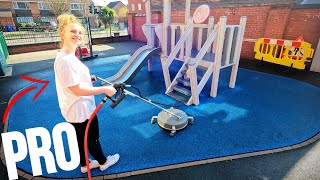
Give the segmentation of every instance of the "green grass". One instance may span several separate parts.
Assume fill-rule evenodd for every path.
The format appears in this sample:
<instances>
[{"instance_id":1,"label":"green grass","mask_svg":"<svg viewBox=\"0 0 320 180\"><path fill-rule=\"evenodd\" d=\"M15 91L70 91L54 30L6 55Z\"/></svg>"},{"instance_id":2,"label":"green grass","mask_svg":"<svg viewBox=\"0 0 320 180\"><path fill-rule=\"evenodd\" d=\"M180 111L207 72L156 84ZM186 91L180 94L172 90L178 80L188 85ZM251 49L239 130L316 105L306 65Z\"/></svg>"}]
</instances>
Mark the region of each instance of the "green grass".
<instances>
[{"instance_id":1,"label":"green grass","mask_svg":"<svg viewBox=\"0 0 320 180\"><path fill-rule=\"evenodd\" d=\"M8 38L11 37L19 37L30 36L30 34L15 33L7 33L3 35L5 36L4 37Z\"/></svg>"},{"instance_id":2,"label":"green grass","mask_svg":"<svg viewBox=\"0 0 320 180\"><path fill-rule=\"evenodd\" d=\"M111 31L118 31L120 29L117 27L111 27ZM110 28L109 27L104 29L107 31L110 31Z\"/></svg>"}]
</instances>

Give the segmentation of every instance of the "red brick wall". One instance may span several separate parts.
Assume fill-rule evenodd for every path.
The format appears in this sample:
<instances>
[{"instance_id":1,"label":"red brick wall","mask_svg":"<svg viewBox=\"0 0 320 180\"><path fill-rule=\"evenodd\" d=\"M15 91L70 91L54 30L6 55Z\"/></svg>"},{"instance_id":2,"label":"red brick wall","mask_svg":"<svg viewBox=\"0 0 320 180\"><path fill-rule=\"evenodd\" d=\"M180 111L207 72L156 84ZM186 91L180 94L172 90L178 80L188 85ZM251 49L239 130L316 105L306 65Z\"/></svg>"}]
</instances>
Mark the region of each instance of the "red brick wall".
<instances>
[{"instance_id":1,"label":"red brick wall","mask_svg":"<svg viewBox=\"0 0 320 180\"><path fill-rule=\"evenodd\" d=\"M146 13L145 8L145 2L144 4L143 0L131 0L129 1L128 2L128 8L130 13L146 14L144 13ZM138 10L138 4L141 4L141 10ZM132 8L132 4L134 4L134 8L135 7L133 11Z\"/></svg>"},{"instance_id":2,"label":"red brick wall","mask_svg":"<svg viewBox=\"0 0 320 180\"><path fill-rule=\"evenodd\" d=\"M284 34L284 39L295 39L299 36L303 36L304 40L307 42L312 44L312 49L316 49L320 36L320 9L295 9L293 10L292 10L286 30Z\"/></svg>"},{"instance_id":3,"label":"red brick wall","mask_svg":"<svg viewBox=\"0 0 320 180\"><path fill-rule=\"evenodd\" d=\"M13 7L12 2L6 2L0 1L0 7L8 8L12 8L10 9L13 10Z\"/></svg>"},{"instance_id":4,"label":"red brick wall","mask_svg":"<svg viewBox=\"0 0 320 180\"><path fill-rule=\"evenodd\" d=\"M141 41L142 41L146 42L146 38L142 30L142 25L146 23L146 17L144 16L135 16L134 33L135 31L134 40Z\"/></svg>"},{"instance_id":5,"label":"red brick wall","mask_svg":"<svg viewBox=\"0 0 320 180\"><path fill-rule=\"evenodd\" d=\"M3 26L11 25L14 26L14 22L12 17L0 17L0 25Z\"/></svg>"},{"instance_id":6,"label":"red brick wall","mask_svg":"<svg viewBox=\"0 0 320 180\"><path fill-rule=\"evenodd\" d=\"M146 17L144 16L134 16L137 15L133 13L129 13L127 17L128 17L128 33L131 37L131 39L139 41L142 41L146 42L146 38L142 30L142 25L146 23ZM160 13L152 13L151 18L151 23L157 24L162 22L162 14Z\"/></svg>"},{"instance_id":7,"label":"red brick wall","mask_svg":"<svg viewBox=\"0 0 320 180\"><path fill-rule=\"evenodd\" d=\"M286 9L270 9L266 23L266 27L263 38L264 37L269 38L279 38L279 39L283 38L284 33L287 26L287 24L290 14L291 10L288 8L284 8Z\"/></svg>"},{"instance_id":8,"label":"red brick wall","mask_svg":"<svg viewBox=\"0 0 320 180\"><path fill-rule=\"evenodd\" d=\"M14 22L12 17L0 17L0 26L5 26L10 25L15 26ZM0 0L0 7L9 8L13 9L12 8L12 2L1 2Z\"/></svg>"},{"instance_id":9,"label":"red brick wall","mask_svg":"<svg viewBox=\"0 0 320 180\"><path fill-rule=\"evenodd\" d=\"M134 39L135 31L134 33L135 18L134 16L136 15L133 13L128 13L127 17L128 19L128 35L130 35L132 39Z\"/></svg>"},{"instance_id":10,"label":"red brick wall","mask_svg":"<svg viewBox=\"0 0 320 180\"><path fill-rule=\"evenodd\" d=\"M260 6L247 6L237 7L215 8L211 8L210 15L215 17L215 24L219 21L219 16L227 16L227 24L239 24L240 18L242 16L247 16L247 21L244 38L249 39L256 39L264 37L287 39L295 39L299 36L302 35L307 42L311 43L314 50L317 46L317 44L320 37L320 9L293 9L289 6L278 6L262 5ZM134 17L138 22L133 23L134 29L133 40L146 41L141 29L141 25L145 22L145 17ZM253 50L254 46L254 42L244 42L242 47L241 56L242 58L253 59L255 54ZM185 10L171 10L171 23L183 23L185 16ZM153 15L152 17L152 22L156 22ZM162 22L162 18L160 18L156 21ZM159 17L163 16L160 12ZM192 15L194 10L191 10Z\"/></svg>"},{"instance_id":11,"label":"red brick wall","mask_svg":"<svg viewBox=\"0 0 320 180\"><path fill-rule=\"evenodd\" d=\"M60 48L59 43L60 42L55 42L57 43L40 43L34 44L22 45L8 46L8 50L10 55L17 54L40 51L56 49Z\"/></svg>"}]
</instances>

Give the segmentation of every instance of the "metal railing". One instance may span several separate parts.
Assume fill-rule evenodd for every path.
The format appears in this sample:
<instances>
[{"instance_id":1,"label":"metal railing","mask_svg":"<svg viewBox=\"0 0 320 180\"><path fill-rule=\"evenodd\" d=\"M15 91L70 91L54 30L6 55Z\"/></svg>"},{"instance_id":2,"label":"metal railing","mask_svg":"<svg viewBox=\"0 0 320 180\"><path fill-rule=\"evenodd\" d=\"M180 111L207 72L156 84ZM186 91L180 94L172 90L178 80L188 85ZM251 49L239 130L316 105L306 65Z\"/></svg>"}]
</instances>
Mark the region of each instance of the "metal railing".
<instances>
[{"instance_id":1,"label":"metal railing","mask_svg":"<svg viewBox=\"0 0 320 180\"><path fill-rule=\"evenodd\" d=\"M16 45L31 44L37 43L52 42L56 42L60 41L59 35L56 29L47 29L36 27L27 27L23 28L19 28L19 31L9 32L3 32L5 40L6 40L8 46ZM93 38L98 38L116 36L128 35L128 33L127 28L121 30L117 30L119 29L113 27L110 36L110 31L103 28L99 28L91 29L91 33ZM85 37L87 37L87 34L85 34Z\"/></svg>"}]
</instances>

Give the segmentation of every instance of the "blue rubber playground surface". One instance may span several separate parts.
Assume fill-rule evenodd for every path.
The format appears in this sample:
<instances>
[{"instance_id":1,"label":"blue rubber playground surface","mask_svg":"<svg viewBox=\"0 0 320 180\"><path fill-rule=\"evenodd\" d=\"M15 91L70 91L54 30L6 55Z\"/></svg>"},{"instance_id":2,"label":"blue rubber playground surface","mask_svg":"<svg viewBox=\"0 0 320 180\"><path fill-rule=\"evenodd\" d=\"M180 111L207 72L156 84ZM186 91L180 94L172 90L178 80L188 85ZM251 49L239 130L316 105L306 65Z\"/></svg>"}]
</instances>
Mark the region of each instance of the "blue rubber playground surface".
<instances>
[{"instance_id":1,"label":"blue rubber playground surface","mask_svg":"<svg viewBox=\"0 0 320 180\"><path fill-rule=\"evenodd\" d=\"M200 106L185 106L177 107L195 118L195 123L176 133L174 137L170 137L168 131L164 130L156 124L150 124L151 116L156 116L161 110L141 100L128 96L114 110L109 107L110 101L106 102L98 114L100 126L100 140L106 155L119 153L121 157L119 162L105 171L92 170L93 176L126 172L182 163L273 149L297 144L309 139L318 133L320 129L320 114L318 108L320 104L320 88L295 80L239 68L236 85L234 89L229 88L230 69L221 69L219 84L218 95L215 99L209 96L211 81L208 82L200 96ZM31 101L36 92L29 93L21 98L12 108L9 119L8 131L19 131L25 135L25 129L37 127L45 127L50 133L55 125L65 121L60 114L55 87L54 77L47 78L50 82L48 86L35 101ZM165 87L159 58L153 63L153 71L149 73L145 65L132 81L131 84L139 88L143 96L154 101L170 104L175 103L173 99L165 95ZM113 75L123 66L124 61L112 64L88 67L92 74L105 78ZM44 159L41 159L43 176L54 178L70 178L87 177L86 174L81 174L80 167L72 171L63 171L57 166L58 173L48 174L46 168ZM26 159L17 163L17 168L32 174L31 163L28 155ZM104 96L96 96L96 103L100 102ZM68 148L65 148L67 159L70 157ZM135 89L127 89L135 93ZM54 152L53 144L50 151ZM100 82L94 84L99 87ZM177 71L174 67L171 71ZM175 105L182 105L180 102Z\"/></svg>"}]
</instances>

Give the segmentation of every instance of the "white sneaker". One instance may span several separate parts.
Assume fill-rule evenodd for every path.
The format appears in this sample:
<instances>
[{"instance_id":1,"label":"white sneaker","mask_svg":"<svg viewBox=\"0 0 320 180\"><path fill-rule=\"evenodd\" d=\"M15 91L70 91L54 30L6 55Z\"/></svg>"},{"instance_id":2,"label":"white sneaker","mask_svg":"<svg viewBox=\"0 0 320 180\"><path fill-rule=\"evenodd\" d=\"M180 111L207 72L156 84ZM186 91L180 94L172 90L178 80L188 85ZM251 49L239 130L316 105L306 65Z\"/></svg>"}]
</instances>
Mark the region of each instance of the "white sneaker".
<instances>
[{"instance_id":1,"label":"white sneaker","mask_svg":"<svg viewBox=\"0 0 320 180\"><path fill-rule=\"evenodd\" d=\"M100 170L103 171L105 170L116 163L117 163L120 157L120 156L119 154L115 154L111 156L109 156L107 157L107 161L102 165L100 165Z\"/></svg>"},{"instance_id":2,"label":"white sneaker","mask_svg":"<svg viewBox=\"0 0 320 180\"><path fill-rule=\"evenodd\" d=\"M90 162L89 167L90 165L90 169L97 168L101 165L97 162L99 161L93 160L89 160ZM85 166L83 167L81 167L81 172L83 173L87 173L87 167Z\"/></svg>"}]
</instances>

